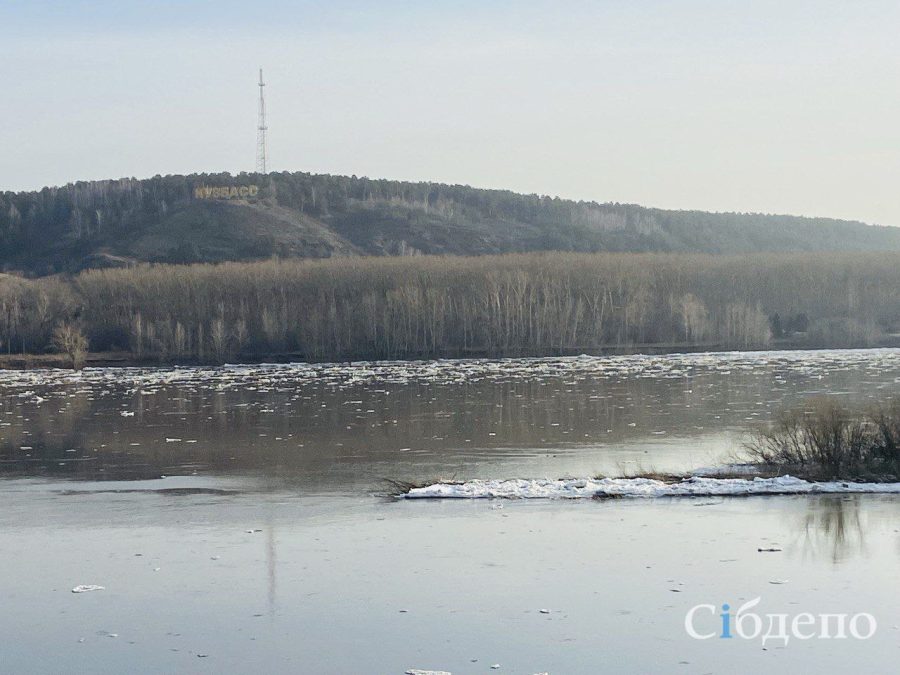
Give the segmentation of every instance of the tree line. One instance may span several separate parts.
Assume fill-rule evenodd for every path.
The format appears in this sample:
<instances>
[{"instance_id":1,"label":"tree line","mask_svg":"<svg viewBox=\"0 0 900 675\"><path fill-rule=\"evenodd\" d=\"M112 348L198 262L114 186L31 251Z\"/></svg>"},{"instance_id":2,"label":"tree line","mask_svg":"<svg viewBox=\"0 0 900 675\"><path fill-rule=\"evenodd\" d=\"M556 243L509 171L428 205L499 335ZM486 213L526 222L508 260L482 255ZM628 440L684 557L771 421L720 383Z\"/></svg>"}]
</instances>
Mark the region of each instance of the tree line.
<instances>
[{"instance_id":1,"label":"tree line","mask_svg":"<svg viewBox=\"0 0 900 675\"><path fill-rule=\"evenodd\" d=\"M134 261L187 263L263 259L271 256L324 257L352 252L382 255L414 253L466 255L538 251L617 252L632 251L735 253L775 251L900 250L900 229L832 219L753 214L661 210L626 204L567 200L554 197L425 182L417 183L292 172L264 174L207 174L156 176L152 178L81 182L29 192L0 192L0 270L14 270L37 276ZM201 186L249 187L259 187L258 197L228 202L195 199L195 189Z\"/></svg>"},{"instance_id":2,"label":"tree line","mask_svg":"<svg viewBox=\"0 0 900 675\"><path fill-rule=\"evenodd\" d=\"M742 256L663 254L588 254L552 253L470 257L352 258L179 266L146 265L129 269L91 270L74 276L28 280L0 274L0 347L11 354L48 351L60 326L76 326L87 337L92 351L128 350L135 358L190 362L216 362L269 355L288 355L313 360L575 353L656 345L666 348L754 349L768 347L774 338L792 338L793 344L814 347L871 346L900 329L900 254L790 254Z\"/></svg>"}]
</instances>

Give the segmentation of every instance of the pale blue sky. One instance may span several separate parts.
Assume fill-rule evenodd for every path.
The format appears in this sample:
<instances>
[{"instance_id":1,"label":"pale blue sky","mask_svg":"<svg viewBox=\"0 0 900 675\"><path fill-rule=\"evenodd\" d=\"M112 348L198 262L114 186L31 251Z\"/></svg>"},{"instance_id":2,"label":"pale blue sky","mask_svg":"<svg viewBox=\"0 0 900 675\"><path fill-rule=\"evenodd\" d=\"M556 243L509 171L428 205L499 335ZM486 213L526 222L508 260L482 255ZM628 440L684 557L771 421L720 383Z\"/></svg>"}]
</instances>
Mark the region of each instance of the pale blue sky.
<instances>
[{"instance_id":1,"label":"pale blue sky","mask_svg":"<svg viewBox=\"0 0 900 675\"><path fill-rule=\"evenodd\" d=\"M462 183L602 201L632 202L664 207L827 215L900 226L900 38L900 3L883 1L582 1L256 2L54 2L2 0L0 7L0 189L28 189L80 179L228 170L254 169L257 67L267 71L271 168Z\"/></svg>"}]
</instances>

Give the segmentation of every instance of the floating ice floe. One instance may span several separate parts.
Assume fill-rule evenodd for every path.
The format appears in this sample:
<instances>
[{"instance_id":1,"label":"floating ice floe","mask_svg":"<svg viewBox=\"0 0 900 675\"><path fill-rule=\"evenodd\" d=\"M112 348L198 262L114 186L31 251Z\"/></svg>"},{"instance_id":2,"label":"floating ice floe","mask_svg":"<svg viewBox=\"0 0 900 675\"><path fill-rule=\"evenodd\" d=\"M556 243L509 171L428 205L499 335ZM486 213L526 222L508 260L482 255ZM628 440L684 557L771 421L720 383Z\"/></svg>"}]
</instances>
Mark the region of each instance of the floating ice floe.
<instances>
[{"instance_id":1,"label":"floating ice floe","mask_svg":"<svg viewBox=\"0 0 900 675\"><path fill-rule=\"evenodd\" d=\"M102 590L106 590L104 586L89 584L79 585L74 587L71 592L74 593L82 593Z\"/></svg>"},{"instance_id":2,"label":"floating ice floe","mask_svg":"<svg viewBox=\"0 0 900 675\"><path fill-rule=\"evenodd\" d=\"M409 499L424 498L429 499L458 498L554 499L607 498L621 497L626 498L689 497L838 493L865 493L900 494L900 483L811 482L790 476L770 478L720 478L693 476L677 482L669 482L646 478L562 479L556 480L547 479L475 480L462 483L440 483L413 489L401 496Z\"/></svg>"}]
</instances>

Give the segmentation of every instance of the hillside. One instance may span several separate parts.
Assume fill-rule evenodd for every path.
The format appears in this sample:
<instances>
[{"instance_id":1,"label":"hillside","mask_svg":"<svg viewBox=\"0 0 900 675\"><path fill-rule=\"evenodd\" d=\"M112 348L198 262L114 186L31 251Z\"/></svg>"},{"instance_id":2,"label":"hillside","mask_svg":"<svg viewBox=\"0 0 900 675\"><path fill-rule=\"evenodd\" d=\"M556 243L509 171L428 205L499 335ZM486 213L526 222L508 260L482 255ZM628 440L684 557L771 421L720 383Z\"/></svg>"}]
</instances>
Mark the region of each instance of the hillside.
<instances>
[{"instance_id":1,"label":"hillside","mask_svg":"<svg viewBox=\"0 0 900 675\"><path fill-rule=\"evenodd\" d=\"M540 251L653 251L721 253L900 250L900 229L822 218L663 210L630 205L573 201L460 186L298 173L265 174L204 174L76 183L34 192L0 193L0 270L21 272L35 276L93 268L126 266L138 261L184 263L300 257L317 258L352 255L479 254Z\"/></svg>"}]
</instances>

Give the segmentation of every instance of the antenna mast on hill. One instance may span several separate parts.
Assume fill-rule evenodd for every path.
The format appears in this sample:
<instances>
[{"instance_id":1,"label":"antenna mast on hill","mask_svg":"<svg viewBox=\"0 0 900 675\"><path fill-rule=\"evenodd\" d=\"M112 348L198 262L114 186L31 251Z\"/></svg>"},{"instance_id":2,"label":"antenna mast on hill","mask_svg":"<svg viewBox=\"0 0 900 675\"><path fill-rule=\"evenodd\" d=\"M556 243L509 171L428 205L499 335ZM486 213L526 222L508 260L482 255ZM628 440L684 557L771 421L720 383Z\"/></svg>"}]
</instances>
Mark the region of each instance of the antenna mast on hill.
<instances>
[{"instance_id":1,"label":"antenna mast on hill","mask_svg":"<svg viewBox=\"0 0 900 675\"><path fill-rule=\"evenodd\" d=\"M264 94L264 84L262 70L260 67L259 74L259 84L258 128L257 141L256 166L256 171L263 174L267 173L267 145L266 132L267 132L265 103Z\"/></svg>"}]
</instances>

